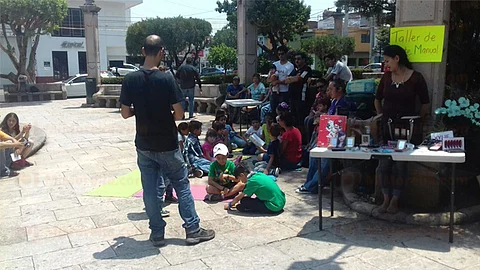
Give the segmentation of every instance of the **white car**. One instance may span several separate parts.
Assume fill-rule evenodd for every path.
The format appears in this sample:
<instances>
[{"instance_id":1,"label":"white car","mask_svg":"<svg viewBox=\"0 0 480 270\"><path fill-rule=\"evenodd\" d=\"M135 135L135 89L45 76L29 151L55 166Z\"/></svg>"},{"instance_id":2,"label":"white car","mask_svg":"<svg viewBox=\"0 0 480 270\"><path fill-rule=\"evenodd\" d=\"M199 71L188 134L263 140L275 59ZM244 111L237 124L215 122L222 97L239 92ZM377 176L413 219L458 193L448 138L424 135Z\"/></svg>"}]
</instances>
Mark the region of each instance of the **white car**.
<instances>
[{"instance_id":1,"label":"white car","mask_svg":"<svg viewBox=\"0 0 480 270\"><path fill-rule=\"evenodd\" d=\"M382 64L380 63L371 63L362 68L365 69L370 69L374 72L381 72Z\"/></svg>"},{"instance_id":2,"label":"white car","mask_svg":"<svg viewBox=\"0 0 480 270\"><path fill-rule=\"evenodd\" d=\"M134 65L125 63L120 67L112 67L111 66L110 71L117 76L124 76L132 72L137 71L140 69Z\"/></svg>"},{"instance_id":3,"label":"white car","mask_svg":"<svg viewBox=\"0 0 480 270\"><path fill-rule=\"evenodd\" d=\"M63 82L65 86L67 93L67 98L80 97L86 97L86 80L88 75L86 74L79 74L77 75L72 77L68 79ZM103 78L116 77L110 72L102 71L100 75Z\"/></svg>"}]
</instances>

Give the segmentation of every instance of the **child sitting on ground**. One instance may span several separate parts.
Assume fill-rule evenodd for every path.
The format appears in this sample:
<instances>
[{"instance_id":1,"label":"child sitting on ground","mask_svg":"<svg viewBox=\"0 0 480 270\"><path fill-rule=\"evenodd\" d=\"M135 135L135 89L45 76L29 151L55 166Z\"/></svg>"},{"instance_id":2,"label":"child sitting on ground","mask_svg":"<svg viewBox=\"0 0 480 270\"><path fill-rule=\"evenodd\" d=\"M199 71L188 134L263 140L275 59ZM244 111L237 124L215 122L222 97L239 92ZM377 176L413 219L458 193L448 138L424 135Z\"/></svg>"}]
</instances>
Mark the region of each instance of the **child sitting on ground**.
<instances>
[{"instance_id":1,"label":"child sitting on ground","mask_svg":"<svg viewBox=\"0 0 480 270\"><path fill-rule=\"evenodd\" d=\"M227 210L231 210L234 208L241 212L246 212L268 214L274 214L282 212L286 202L285 194L273 179L262 173L256 172L250 172L247 167L242 164L237 167L234 172L235 177L239 182L244 184L245 188L229 203L225 204L224 209ZM251 198L254 194L257 198Z\"/></svg>"},{"instance_id":2,"label":"child sitting on ground","mask_svg":"<svg viewBox=\"0 0 480 270\"><path fill-rule=\"evenodd\" d=\"M265 145L269 145L271 141L271 138L269 130L273 122L273 120L272 113L271 115L270 113L265 116L265 122L262 126L262 135L261 139L265 141Z\"/></svg>"},{"instance_id":3,"label":"child sitting on ground","mask_svg":"<svg viewBox=\"0 0 480 270\"><path fill-rule=\"evenodd\" d=\"M224 114L223 116L219 116L215 121L217 121L224 124L227 131L228 131L229 136L229 140L232 149L236 149L237 147L244 148L247 143L242 137L237 134L229 124L227 124L227 118Z\"/></svg>"},{"instance_id":4,"label":"child sitting on ground","mask_svg":"<svg viewBox=\"0 0 480 270\"><path fill-rule=\"evenodd\" d=\"M281 128L279 124L274 123L270 128L270 134L273 139L270 143L267 150L262 149L264 152L258 155L258 161L254 170L258 172L263 172L264 174L273 175L277 178L280 173L280 142L278 138L280 134Z\"/></svg>"},{"instance_id":5,"label":"child sitting on ground","mask_svg":"<svg viewBox=\"0 0 480 270\"><path fill-rule=\"evenodd\" d=\"M205 158L206 159L212 162L216 160L214 158L213 155L213 149L216 144L218 139L217 132L213 129L209 129L207 132L204 144L202 146L203 154Z\"/></svg>"},{"instance_id":6,"label":"child sitting on ground","mask_svg":"<svg viewBox=\"0 0 480 270\"><path fill-rule=\"evenodd\" d=\"M257 146L251 141L248 140L251 136L255 134L258 138L262 138L262 129L258 120L254 119L251 123L251 127L249 128L244 136L245 141L249 141L246 146L244 148L242 152L243 154L248 155L253 155L255 154L257 150Z\"/></svg>"},{"instance_id":7,"label":"child sitting on ground","mask_svg":"<svg viewBox=\"0 0 480 270\"><path fill-rule=\"evenodd\" d=\"M282 115L281 114L279 120L279 124L285 131L282 135L281 139L280 150L280 166L282 170L294 170L299 168L299 163L302 157L302 137L300 132L297 128L293 126L294 122L294 116L290 113L286 113Z\"/></svg>"},{"instance_id":8,"label":"child sitting on ground","mask_svg":"<svg viewBox=\"0 0 480 270\"><path fill-rule=\"evenodd\" d=\"M31 128L31 124L24 125L20 132L19 120L18 116L14 113L9 113L4 118L0 125L2 131L4 132L19 142L23 142L25 144L14 153L22 158L13 162L9 166L14 170L18 170L25 167L34 165L26 160L30 153L33 148L33 142L29 140L29 137ZM11 157L8 153L7 160L11 160Z\"/></svg>"},{"instance_id":9,"label":"child sitting on ground","mask_svg":"<svg viewBox=\"0 0 480 270\"><path fill-rule=\"evenodd\" d=\"M244 189L244 184L236 180L233 174L235 167L235 163L227 159L228 153L228 149L226 145L219 143L214 148L214 156L216 160L211 164L208 176L208 184L206 188L207 195L205 199L211 201L215 201L222 200L226 198L234 196Z\"/></svg>"},{"instance_id":10,"label":"child sitting on ground","mask_svg":"<svg viewBox=\"0 0 480 270\"><path fill-rule=\"evenodd\" d=\"M187 154L188 161L191 166L195 176L198 177L202 177L204 174L208 174L211 162L204 158L202 148L198 137L202 134L202 123L193 119L189 124L189 128L190 132L186 139L185 146L185 150Z\"/></svg>"},{"instance_id":11,"label":"child sitting on ground","mask_svg":"<svg viewBox=\"0 0 480 270\"><path fill-rule=\"evenodd\" d=\"M222 143L228 146L229 145L230 145L229 141L229 137L228 132L226 129L225 124L222 123L217 121L214 121L212 127L216 132L217 134L217 140L215 143L215 144L220 143Z\"/></svg>"}]
</instances>

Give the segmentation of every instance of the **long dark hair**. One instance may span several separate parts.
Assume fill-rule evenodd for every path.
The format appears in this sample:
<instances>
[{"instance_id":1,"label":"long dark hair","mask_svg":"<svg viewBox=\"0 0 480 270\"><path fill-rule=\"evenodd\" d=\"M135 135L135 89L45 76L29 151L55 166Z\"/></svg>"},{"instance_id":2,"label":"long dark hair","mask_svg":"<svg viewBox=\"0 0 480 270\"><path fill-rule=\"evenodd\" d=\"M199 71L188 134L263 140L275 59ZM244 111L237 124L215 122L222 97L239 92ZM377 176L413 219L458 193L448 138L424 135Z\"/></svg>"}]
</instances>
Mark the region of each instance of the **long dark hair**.
<instances>
[{"instance_id":1,"label":"long dark hair","mask_svg":"<svg viewBox=\"0 0 480 270\"><path fill-rule=\"evenodd\" d=\"M385 47L383 55L386 56L390 56L388 57L395 58L397 55L399 58L399 65L404 66L410 69L413 69L412 65L408 58L406 51L401 47L397 45L390 45L386 47Z\"/></svg>"},{"instance_id":2,"label":"long dark hair","mask_svg":"<svg viewBox=\"0 0 480 270\"><path fill-rule=\"evenodd\" d=\"M19 123L19 119L17 115L13 112L6 115L0 125L0 126L2 130L3 131L8 134L11 135L9 132L8 122L8 118L9 120L12 116L16 121L16 125L13 128L13 129L17 135L20 133Z\"/></svg>"}]
</instances>

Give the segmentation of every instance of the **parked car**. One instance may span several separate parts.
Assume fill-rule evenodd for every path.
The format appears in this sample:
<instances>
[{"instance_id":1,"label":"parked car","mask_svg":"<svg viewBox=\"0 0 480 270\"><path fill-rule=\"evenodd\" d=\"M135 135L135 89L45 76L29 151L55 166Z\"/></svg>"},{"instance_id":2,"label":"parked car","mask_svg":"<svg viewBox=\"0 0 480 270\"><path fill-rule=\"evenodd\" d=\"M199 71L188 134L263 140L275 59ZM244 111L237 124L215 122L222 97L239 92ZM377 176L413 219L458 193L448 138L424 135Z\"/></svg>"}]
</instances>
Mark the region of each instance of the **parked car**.
<instances>
[{"instance_id":1,"label":"parked car","mask_svg":"<svg viewBox=\"0 0 480 270\"><path fill-rule=\"evenodd\" d=\"M200 76L208 76L217 75L221 75L225 74L224 70L217 68L203 68L201 72Z\"/></svg>"},{"instance_id":2,"label":"parked car","mask_svg":"<svg viewBox=\"0 0 480 270\"><path fill-rule=\"evenodd\" d=\"M124 76L132 72L137 71L140 69L134 65L126 63L125 62L122 66L116 67L111 67L109 71L111 71L114 75L119 76Z\"/></svg>"},{"instance_id":3,"label":"parked car","mask_svg":"<svg viewBox=\"0 0 480 270\"><path fill-rule=\"evenodd\" d=\"M80 97L86 97L86 80L88 75L86 74L78 74L78 75L71 77L63 82L65 86L67 93L67 98ZM116 77L111 72L105 71L101 71L100 75L103 78Z\"/></svg>"},{"instance_id":4,"label":"parked car","mask_svg":"<svg viewBox=\"0 0 480 270\"><path fill-rule=\"evenodd\" d=\"M370 69L374 72L381 72L382 66L382 64L380 63L371 63L362 68L365 69Z\"/></svg>"}]
</instances>

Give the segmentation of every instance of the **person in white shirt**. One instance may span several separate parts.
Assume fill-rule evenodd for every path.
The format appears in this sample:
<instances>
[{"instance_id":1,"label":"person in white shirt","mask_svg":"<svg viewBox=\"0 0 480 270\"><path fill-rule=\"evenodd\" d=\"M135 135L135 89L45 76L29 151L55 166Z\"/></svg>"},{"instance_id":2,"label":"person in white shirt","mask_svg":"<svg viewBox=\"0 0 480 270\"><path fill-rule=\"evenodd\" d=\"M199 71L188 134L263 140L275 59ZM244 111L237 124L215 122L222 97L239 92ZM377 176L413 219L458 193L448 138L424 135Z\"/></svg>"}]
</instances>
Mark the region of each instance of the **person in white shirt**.
<instances>
[{"instance_id":1,"label":"person in white shirt","mask_svg":"<svg viewBox=\"0 0 480 270\"><path fill-rule=\"evenodd\" d=\"M328 70L327 75L325 78L328 82L337 79L341 79L346 82L350 82L353 78L352 74L349 68L344 63L339 60L337 60L336 56L332 54L329 54L324 57L324 60L328 68L329 66L329 72Z\"/></svg>"},{"instance_id":2,"label":"person in white shirt","mask_svg":"<svg viewBox=\"0 0 480 270\"><path fill-rule=\"evenodd\" d=\"M273 92L271 102L272 113L275 113L275 109L280 103L285 102L289 103L289 98L288 91L289 87L287 83L285 82L287 78L292 72L295 68L293 64L288 61L288 50L285 46L281 46L277 51L280 60L273 63L276 67L276 71L278 74L278 79L276 84L279 86L279 93Z\"/></svg>"},{"instance_id":3,"label":"person in white shirt","mask_svg":"<svg viewBox=\"0 0 480 270\"><path fill-rule=\"evenodd\" d=\"M249 142L247 144L243 149L242 153L246 155L253 155L255 154L257 150L257 146L250 140L248 139L255 134L258 138L262 138L262 129L259 120L255 119L253 119L251 123L251 126L247 131L244 137L245 140Z\"/></svg>"}]
</instances>

